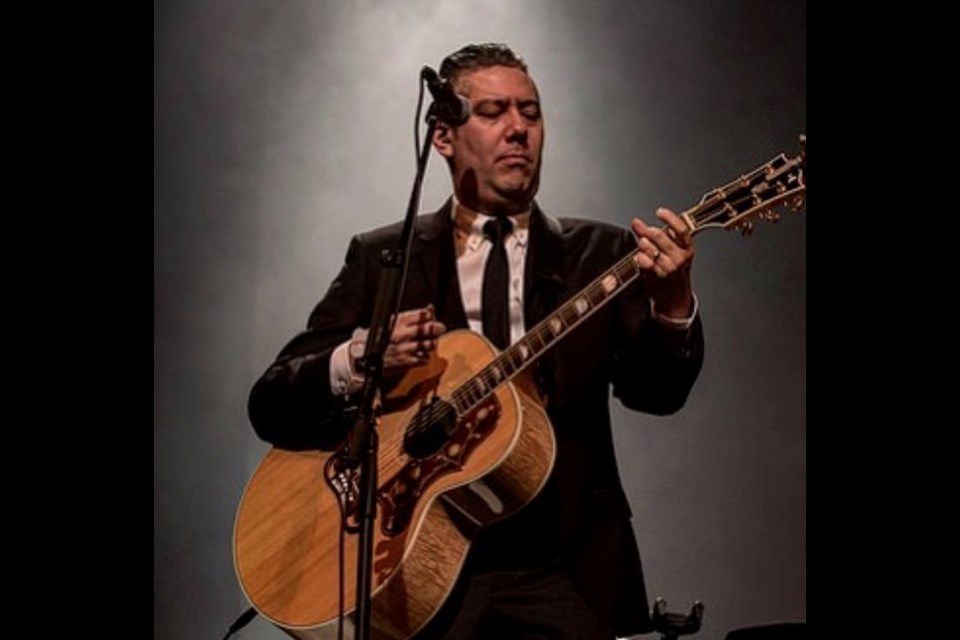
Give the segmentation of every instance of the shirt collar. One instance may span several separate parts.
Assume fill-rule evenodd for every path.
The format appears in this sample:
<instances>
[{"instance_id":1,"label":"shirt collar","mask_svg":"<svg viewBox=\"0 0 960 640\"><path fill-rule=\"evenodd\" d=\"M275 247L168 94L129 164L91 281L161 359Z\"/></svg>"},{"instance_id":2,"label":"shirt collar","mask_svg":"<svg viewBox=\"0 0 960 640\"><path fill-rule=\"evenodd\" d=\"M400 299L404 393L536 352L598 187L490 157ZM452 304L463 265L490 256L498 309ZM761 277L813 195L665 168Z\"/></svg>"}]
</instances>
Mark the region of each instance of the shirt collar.
<instances>
[{"instance_id":1,"label":"shirt collar","mask_svg":"<svg viewBox=\"0 0 960 640\"><path fill-rule=\"evenodd\" d=\"M492 216L470 209L459 202L454 195L451 214L455 230L465 236L465 244L471 251L476 250L485 238L483 227L486 222L492 219ZM511 236L515 238L519 246L525 247L528 239L531 210L527 209L526 211L508 216L513 226L513 231Z\"/></svg>"}]
</instances>

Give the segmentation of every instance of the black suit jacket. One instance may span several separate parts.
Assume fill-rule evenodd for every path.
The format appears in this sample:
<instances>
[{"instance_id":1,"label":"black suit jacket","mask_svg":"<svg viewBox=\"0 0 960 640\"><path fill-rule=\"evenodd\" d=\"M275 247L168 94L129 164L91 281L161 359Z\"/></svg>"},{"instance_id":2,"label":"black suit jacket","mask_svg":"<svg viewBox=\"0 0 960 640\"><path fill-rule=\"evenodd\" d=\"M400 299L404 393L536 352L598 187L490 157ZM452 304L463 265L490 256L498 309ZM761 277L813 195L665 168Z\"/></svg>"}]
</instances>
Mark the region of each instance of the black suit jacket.
<instances>
[{"instance_id":1,"label":"black suit jacket","mask_svg":"<svg viewBox=\"0 0 960 640\"><path fill-rule=\"evenodd\" d=\"M610 392L629 408L658 415L673 413L683 405L702 365L703 345L699 317L688 332L669 329L649 317L649 305L641 282L634 284L597 312L538 361L536 374L557 438L557 457L551 478L539 496L518 514L481 532L471 552L465 571L482 571L560 561L573 582L600 618L621 636L649 631L648 606L628 502L621 487L613 446L609 413ZM393 246L402 226L396 224L353 237L340 273L309 318L308 329L293 339L255 385L250 396L249 415L259 437L283 449L334 448L344 435L343 412L345 400L330 393L329 360L334 348L348 339L356 327L369 325L378 278L381 252ZM624 229L593 221L552 218L533 205L525 271L524 321L528 329L636 246L632 236ZM468 328L457 277L450 201L437 212L418 217L411 264L401 309L435 305L438 317L449 329Z\"/></svg>"}]
</instances>

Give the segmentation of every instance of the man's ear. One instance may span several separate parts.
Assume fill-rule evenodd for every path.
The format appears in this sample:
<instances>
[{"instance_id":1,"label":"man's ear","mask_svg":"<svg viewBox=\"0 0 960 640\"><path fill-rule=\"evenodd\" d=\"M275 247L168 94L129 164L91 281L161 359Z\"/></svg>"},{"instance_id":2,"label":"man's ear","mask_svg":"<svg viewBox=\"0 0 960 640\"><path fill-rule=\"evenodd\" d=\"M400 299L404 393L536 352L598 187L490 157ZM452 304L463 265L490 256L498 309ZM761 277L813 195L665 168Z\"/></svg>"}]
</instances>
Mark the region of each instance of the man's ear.
<instances>
[{"instance_id":1,"label":"man's ear","mask_svg":"<svg viewBox=\"0 0 960 640\"><path fill-rule=\"evenodd\" d=\"M453 153L453 149L451 139L452 130L450 126L443 123L439 123L434 131L433 142L434 146L441 156L448 158L452 157Z\"/></svg>"}]
</instances>

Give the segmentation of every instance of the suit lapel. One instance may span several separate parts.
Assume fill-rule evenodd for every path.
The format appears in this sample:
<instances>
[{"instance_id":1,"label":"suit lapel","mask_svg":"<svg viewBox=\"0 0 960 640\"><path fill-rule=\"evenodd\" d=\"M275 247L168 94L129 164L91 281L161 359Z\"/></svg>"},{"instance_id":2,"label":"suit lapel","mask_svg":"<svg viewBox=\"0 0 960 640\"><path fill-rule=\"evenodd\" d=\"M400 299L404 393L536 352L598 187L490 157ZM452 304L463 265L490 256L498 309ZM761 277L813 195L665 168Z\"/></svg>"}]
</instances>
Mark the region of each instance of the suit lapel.
<instances>
[{"instance_id":1,"label":"suit lapel","mask_svg":"<svg viewBox=\"0 0 960 640\"><path fill-rule=\"evenodd\" d=\"M525 328L529 330L549 313L557 307L567 289L563 273L564 252L562 230L559 221L545 213L534 203L531 211L530 234L524 272L524 314Z\"/></svg>"},{"instance_id":2,"label":"suit lapel","mask_svg":"<svg viewBox=\"0 0 960 640\"><path fill-rule=\"evenodd\" d=\"M459 285L456 263L453 230L451 214L452 198L448 200L437 212L422 216L418 219L417 238L413 251L421 271L422 282L427 286L426 298L437 305L437 316L449 329L464 328L468 326Z\"/></svg>"}]
</instances>

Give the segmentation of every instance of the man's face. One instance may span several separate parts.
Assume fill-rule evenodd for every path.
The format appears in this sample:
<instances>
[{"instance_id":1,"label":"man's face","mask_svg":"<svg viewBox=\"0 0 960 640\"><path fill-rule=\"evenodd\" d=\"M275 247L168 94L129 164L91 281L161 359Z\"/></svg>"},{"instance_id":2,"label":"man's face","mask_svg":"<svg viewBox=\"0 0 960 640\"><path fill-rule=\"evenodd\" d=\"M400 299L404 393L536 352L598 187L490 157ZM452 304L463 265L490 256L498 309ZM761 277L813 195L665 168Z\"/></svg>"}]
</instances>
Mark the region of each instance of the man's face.
<instances>
[{"instance_id":1,"label":"man's face","mask_svg":"<svg viewBox=\"0 0 960 640\"><path fill-rule=\"evenodd\" d=\"M492 214L520 212L528 208L538 188L544 130L537 90L530 77L519 68L496 66L468 72L460 76L454 88L470 101L472 112L467 122L459 127L439 130L434 142L439 152L452 161L453 180L458 199L466 206Z\"/></svg>"}]
</instances>

